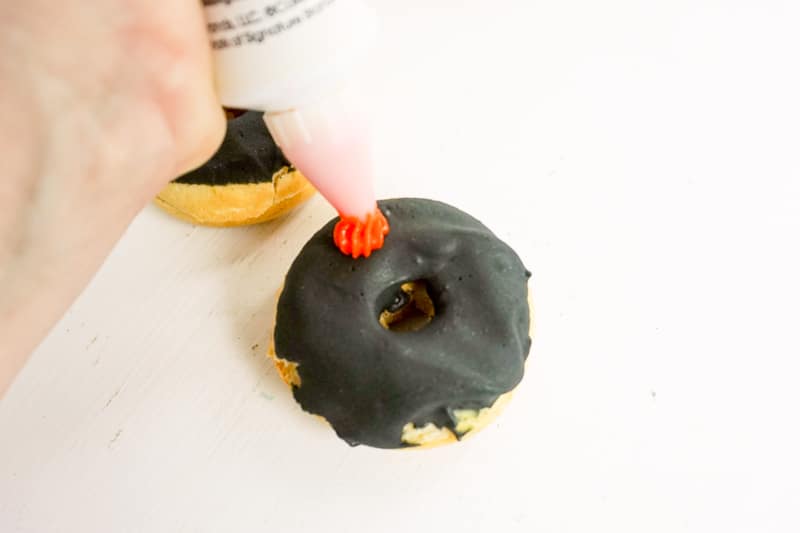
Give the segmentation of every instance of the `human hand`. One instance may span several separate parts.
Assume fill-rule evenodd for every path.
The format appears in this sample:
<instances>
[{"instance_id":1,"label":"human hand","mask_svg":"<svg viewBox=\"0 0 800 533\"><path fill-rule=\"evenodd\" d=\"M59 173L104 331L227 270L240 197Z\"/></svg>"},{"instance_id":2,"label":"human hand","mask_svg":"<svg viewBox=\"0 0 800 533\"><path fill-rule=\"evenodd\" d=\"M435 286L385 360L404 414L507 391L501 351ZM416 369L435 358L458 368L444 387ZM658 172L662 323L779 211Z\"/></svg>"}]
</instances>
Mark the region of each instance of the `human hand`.
<instances>
[{"instance_id":1,"label":"human hand","mask_svg":"<svg viewBox=\"0 0 800 533\"><path fill-rule=\"evenodd\" d=\"M5 173L0 184L0 397L35 346L84 287L134 216L169 180L202 163L213 154L224 134L225 120L213 89L210 53L201 3L194 0L30 0L0 2L0 19L5 22L0 38L0 149Z\"/></svg>"}]
</instances>

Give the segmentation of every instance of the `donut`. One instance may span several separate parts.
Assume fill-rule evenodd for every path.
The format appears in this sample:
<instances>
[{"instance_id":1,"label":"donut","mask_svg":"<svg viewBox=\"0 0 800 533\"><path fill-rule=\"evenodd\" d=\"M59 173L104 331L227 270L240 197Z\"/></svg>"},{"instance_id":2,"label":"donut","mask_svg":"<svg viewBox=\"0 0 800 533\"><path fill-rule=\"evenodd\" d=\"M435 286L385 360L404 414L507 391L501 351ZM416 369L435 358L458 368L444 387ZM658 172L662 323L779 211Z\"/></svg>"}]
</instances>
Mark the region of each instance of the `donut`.
<instances>
[{"instance_id":1,"label":"donut","mask_svg":"<svg viewBox=\"0 0 800 533\"><path fill-rule=\"evenodd\" d=\"M191 223L212 226L236 226L265 222L286 213L294 207L312 196L315 190L302 174L289 163L268 132L260 112L248 111L228 120L226 135L220 148L206 164L170 182L156 197L155 203L170 214Z\"/></svg>"},{"instance_id":2,"label":"donut","mask_svg":"<svg viewBox=\"0 0 800 533\"><path fill-rule=\"evenodd\" d=\"M530 274L516 253L475 218L447 204L427 199L405 198L379 201L379 208L392 227L392 236L368 259L355 259L339 252L331 237L338 219L331 220L307 242L289 269L278 298L272 344L269 352L282 379L291 387L295 399L305 411L324 418L345 443L386 449L433 446L458 441L480 430L500 412L523 377L525 363L531 346L528 283Z\"/></svg>"}]
</instances>

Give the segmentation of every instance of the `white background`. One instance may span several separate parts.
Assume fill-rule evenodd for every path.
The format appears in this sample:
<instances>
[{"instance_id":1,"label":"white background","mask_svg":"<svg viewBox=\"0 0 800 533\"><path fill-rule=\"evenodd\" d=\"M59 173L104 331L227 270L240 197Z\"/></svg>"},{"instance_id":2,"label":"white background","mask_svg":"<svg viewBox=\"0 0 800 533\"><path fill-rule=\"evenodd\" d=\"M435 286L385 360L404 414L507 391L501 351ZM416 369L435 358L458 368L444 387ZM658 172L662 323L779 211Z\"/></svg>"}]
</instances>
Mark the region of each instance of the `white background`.
<instances>
[{"instance_id":1,"label":"white background","mask_svg":"<svg viewBox=\"0 0 800 533\"><path fill-rule=\"evenodd\" d=\"M223 531L695 532L800 531L800 471L798 421L800 361L800 104L798 12L793 1L548 2L379 1L383 40L375 55L376 145L379 196L420 195L445 200L479 217L517 250L531 271L538 331L525 380L500 421L467 443L425 452L351 449L296 406L264 355L272 325L274 294L301 244L334 213L319 197L277 223L244 229L216 230L182 224L149 207L140 215L94 281L39 349L0 406L0 532Z\"/></svg>"}]
</instances>

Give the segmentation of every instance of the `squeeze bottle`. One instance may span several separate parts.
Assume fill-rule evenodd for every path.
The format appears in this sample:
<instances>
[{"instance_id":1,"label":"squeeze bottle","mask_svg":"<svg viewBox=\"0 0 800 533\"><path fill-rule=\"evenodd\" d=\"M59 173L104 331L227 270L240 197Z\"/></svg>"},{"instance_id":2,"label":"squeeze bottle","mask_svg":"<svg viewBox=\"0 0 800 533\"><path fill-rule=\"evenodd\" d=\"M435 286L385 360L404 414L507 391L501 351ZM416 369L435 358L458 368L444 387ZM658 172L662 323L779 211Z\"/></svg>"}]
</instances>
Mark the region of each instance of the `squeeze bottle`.
<instances>
[{"instance_id":1,"label":"squeeze bottle","mask_svg":"<svg viewBox=\"0 0 800 533\"><path fill-rule=\"evenodd\" d=\"M388 231L388 223L377 207L373 186L373 173L365 108L350 78L374 41L376 23L374 13L359 0L203 0L208 31L211 42L218 94L224 107L265 111L264 119L271 134L288 159L338 211L341 218L334 232L334 240L342 252L354 257L369 256L372 250L380 248Z\"/></svg>"}]
</instances>

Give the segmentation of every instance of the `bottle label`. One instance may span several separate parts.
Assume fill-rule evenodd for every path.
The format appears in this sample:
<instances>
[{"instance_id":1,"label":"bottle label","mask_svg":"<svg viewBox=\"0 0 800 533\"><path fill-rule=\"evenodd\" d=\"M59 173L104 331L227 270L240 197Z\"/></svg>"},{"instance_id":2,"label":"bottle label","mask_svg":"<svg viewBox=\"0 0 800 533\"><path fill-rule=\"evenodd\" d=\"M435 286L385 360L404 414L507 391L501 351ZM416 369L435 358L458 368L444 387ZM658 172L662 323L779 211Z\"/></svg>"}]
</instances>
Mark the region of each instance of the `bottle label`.
<instances>
[{"instance_id":1,"label":"bottle label","mask_svg":"<svg viewBox=\"0 0 800 533\"><path fill-rule=\"evenodd\" d=\"M260 44L287 32L313 18L333 4L337 0L289 0L275 1L253 0L202 0L205 10L208 31L213 49L220 50Z\"/></svg>"}]
</instances>

